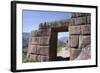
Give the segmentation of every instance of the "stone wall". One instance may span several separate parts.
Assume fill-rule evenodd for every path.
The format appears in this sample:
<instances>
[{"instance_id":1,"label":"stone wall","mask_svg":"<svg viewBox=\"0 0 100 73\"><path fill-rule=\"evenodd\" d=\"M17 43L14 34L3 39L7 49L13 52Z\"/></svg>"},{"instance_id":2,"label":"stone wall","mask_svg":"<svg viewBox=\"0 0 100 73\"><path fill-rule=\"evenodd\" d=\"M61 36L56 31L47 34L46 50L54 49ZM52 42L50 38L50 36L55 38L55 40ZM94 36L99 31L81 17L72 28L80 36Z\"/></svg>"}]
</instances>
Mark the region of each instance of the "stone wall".
<instances>
[{"instance_id":1,"label":"stone wall","mask_svg":"<svg viewBox=\"0 0 100 73\"><path fill-rule=\"evenodd\" d=\"M50 35L49 37L51 30L49 29L44 28L39 30L33 31L32 30L31 34L29 42L28 52L28 56L30 56L33 60L38 61L45 61L49 60L49 43ZM47 33L46 34L46 32L47 32Z\"/></svg>"},{"instance_id":2,"label":"stone wall","mask_svg":"<svg viewBox=\"0 0 100 73\"><path fill-rule=\"evenodd\" d=\"M34 31L32 31L29 39L28 51L27 56L32 58L33 60L41 62L39 61L47 61L54 60L56 58L57 48L57 33L61 31L63 32L65 31L69 31L69 34L68 47L70 50L70 60L74 60L80 53L82 49L82 48L86 47L88 44L92 44L90 42L91 35L90 37L91 33L91 25L90 21L91 17L90 17L91 15L87 13L72 13L72 18L66 21L67 20L56 21L50 22L40 23L39 28L38 30Z\"/></svg>"},{"instance_id":3,"label":"stone wall","mask_svg":"<svg viewBox=\"0 0 100 73\"><path fill-rule=\"evenodd\" d=\"M91 17L90 18L91 15L87 13L87 14L78 13L80 14L76 13L75 12L72 16L71 20L69 21L71 21L69 27L69 31L70 35L69 40L70 56L70 59L73 60L78 57L78 56L80 53L82 49L91 44L91 35L90 37L91 33L91 19L90 21Z\"/></svg>"}]
</instances>

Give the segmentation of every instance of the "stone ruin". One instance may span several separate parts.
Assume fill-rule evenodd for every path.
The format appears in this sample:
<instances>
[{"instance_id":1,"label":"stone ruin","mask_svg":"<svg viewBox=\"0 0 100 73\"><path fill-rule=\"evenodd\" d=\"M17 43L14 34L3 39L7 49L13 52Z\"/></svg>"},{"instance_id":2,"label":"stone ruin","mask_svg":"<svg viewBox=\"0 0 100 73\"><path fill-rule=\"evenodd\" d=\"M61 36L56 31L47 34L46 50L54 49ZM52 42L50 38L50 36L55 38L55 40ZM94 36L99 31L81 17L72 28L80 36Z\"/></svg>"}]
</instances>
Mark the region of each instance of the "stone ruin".
<instances>
[{"instance_id":1,"label":"stone ruin","mask_svg":"<svg viewBox=\"0 0 100 73\"><path fill-rule=\"evenodd\" d=\"M40 23L39 28L38 30L32 31L30 35L28 49L27 56L38 62L49 61L54 61L56 59L57 55L57 33L60 32L69 32L68 47L70 50L70 60L80 59L81 61L82 57L81 55L79 58L79 55L84 51L81 51L85 48L86 52L88 49L88 47L90 51L91 47L91 14L87 13L72 13L72 15L71 19L67 20L65 20L50 22ZM88 59L92 58L89 56L91 55L90 52L88 57L84 52L86 58L83 59ZM89 47L87 46L90 45Z\"/></svg>"}]
</instances>

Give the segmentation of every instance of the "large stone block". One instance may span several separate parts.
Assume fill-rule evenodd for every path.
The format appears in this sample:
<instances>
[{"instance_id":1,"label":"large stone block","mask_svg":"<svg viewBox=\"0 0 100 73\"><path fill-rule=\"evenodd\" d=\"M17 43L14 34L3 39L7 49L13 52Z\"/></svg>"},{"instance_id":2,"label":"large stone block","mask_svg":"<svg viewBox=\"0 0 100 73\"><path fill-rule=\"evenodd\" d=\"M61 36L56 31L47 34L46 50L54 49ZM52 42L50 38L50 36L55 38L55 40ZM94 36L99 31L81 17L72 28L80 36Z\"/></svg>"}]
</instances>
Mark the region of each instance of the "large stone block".
<instances>
[{"instance_id":1,"label":"large stone block","mask_svg":"<svg viewBox=\"0 0 100 73\"><path fill-rule=\"evenodd\" d=\"M91 24L91 16L87 16L87 24Z\"/></svg>"},{"instance_id":2,"label":"large stone block","mask_svg":"<svg viewBox=\"0 0 100 73\"><path fill-rule=\"evenodd\" d=\"M38 47L40 48L40 54L46 56L50 55L49 54L49 47L47 46L42 46Z\"/></svg>"},{"instance_id":3,"label":"large stone block","mask_svg":"<svg viewBox=\"0 0 100 73\"><path fill-rule=\"evenodd\" d=\"M74 18L76 26L78 24L86 24L86 16L82 17L80 17Z\"/></svg>"},{"instance_id":4,"label":"large stone block","mask_svg":"<svg viewBox=\"0 0 100 73\"><path fill-rule=\"evenodd\" d=\"M91 47L92 46L88 45L86 47L81 49L81 53L80 54L76 59L77 60L87 60L91 59Z\"/></svg>"},{"instance_id":5,"label":"large stone block","mask_svg":"<svg viewBox=\"0 0 100 73\"><path fill-rule=\"evenodd\" d=\"M48 61L49 61L49 56L41 56L41 62Z\"/></svg>"},{"instance_id":6,"label":"large stone block","mask_svg":"<svg viewBox=\"0 0 100 73\"><path fill-rule=\"evenodd\" d=\"M69 26L69 34L80 34L80 26Z\"/></svg>"},{"instance_id":7,"label":"large stone block","mask_svg":"<svg viewBox=\"0 0 100 73\"><path fill-rule=\"evenodd\" d=\"M88 25L81 25L81 34L91 34L91 25L87 24Z\"/></svg>"},{"instance_id":8,"label":"large stone block","mask_svg":"<svg viewBox=\"0 0 100 73\"><path fill-rule=\"evenodd\" d=\"M40 39L39 43L42 45L48 45L49 43L49 37L40 37Z\"/></svg>"},{"instance_id":9,"label":"large stone block","mask_svg":"<svg viewBox=\"0 0 100 73\"><path fill-rule=\"evenodd\" d=\"M32 37L31 45L32 44L39 44L39 37Z\"/></svg>"},{"instance_id":10,"label":"large stone block","mask_svg":"<svg viewBox=\"0 0 100 73\"><path fill-rule=\"evenodd\" d=\"M79 38L76 34L76 36L71 36L69 37L70 39L69 38L70 42L70 47L75 48L77 48L79 43Z\"/></svg>"},{"instance_id":11,"label":"large stone block","mask_svg":"<svg viewBox=\"0 0 100 73\"><path fill-rule=\"evenodd\" d=\"M28 49L28 53L31 53L36 54L37 45L30 45L30 47Z\"/></svg>"},{"instance_id":12,"label":"large stone block","mask_svg":"<svg viewBox=\"0 0 100 73\"><path fill-rule=\"evenodd\" d=\"M83 35L85 36L82 35L80 36L79 37L79 48L81 49L85 47L90 44L91 44L91 36L89 35Z\"/></svg>"},{"instance_id":13,"label":"large stone block","mask_svg":"<svg viewBox=\"0 0 100 73\"><path fill-rule=\"evenodd\" d=\"M70 49L70 60L72 60L76 59L79 55L81 51L81 49L71 48Z\"/></svg>"}]
</instances>

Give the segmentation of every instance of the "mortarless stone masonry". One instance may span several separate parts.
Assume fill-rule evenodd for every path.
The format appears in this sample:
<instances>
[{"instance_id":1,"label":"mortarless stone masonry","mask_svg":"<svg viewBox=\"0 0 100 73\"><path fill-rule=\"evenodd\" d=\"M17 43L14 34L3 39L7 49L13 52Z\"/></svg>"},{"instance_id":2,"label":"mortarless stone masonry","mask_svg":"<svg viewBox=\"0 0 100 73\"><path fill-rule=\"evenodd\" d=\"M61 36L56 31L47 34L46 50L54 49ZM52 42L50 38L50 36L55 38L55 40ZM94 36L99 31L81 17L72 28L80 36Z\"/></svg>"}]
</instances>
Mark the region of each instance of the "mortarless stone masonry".
<instances>
[{"instance_id":1,"label":"mortarless stone masonry","mask_svg":"<svg viewBox=\"0 0 100 73\"><path fill-rule=\"evenodd\" d=\"M32 31L29 39L28 51L27 56L31 57L34 60L39 62L42 61L51 61L55 59L56 58L57 48L57 33L61 31L66 32L64 31L69 32L68 47L70 50L70 60L74 60L75 59L79 56L82 49L83 48L87 46L87 45L91 45L91 14L87 13L72 13L72 15L71 19L70 19L67 21L58 21L50 22L40 23L39 28L38 30L34 31ZM81 59L80 57L77 59Z\"/></svg>"}]
</instances>

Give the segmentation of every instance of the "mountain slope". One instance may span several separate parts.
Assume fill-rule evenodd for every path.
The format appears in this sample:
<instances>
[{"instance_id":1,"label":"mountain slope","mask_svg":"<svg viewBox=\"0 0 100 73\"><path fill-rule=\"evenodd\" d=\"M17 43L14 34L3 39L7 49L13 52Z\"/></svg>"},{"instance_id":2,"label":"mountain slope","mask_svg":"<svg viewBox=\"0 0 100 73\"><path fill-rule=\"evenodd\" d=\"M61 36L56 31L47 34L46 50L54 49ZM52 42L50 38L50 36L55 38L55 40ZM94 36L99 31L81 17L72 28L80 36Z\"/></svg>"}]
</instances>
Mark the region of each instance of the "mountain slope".
<instances>
[{"instance_id":1,"label":"mountain slope","mask_svg":"<svg viewBox=\"0 0 100 73\"><path fill-rule=\"evenodd\" d=\"M23 38L22 37L23 48L28 48L29 37L29 33L25 33L25 31L22 35L24 36L22 36Z\"/></svg>"},{"instance_id":2,"label":"mountain slope","mask_svg":"<svg viewBox=\"0 0 100 73\"><path fill-rule=\"evenodd\" d=\"M62 41L62 42L66 43L68 39L68 37L62 37L58 39Z\"/></svg>"},{"instance_id":3,"label":"mountain slope","mask_svg":"<svg viewBox=\"0 0 100 73\"><path fill-rule=\"evenodd\" d=\"M66 46L64 45L67 43L62 42L64 41L58 40L57 46L60 47Z\"/></svg>"}]
</instances>

